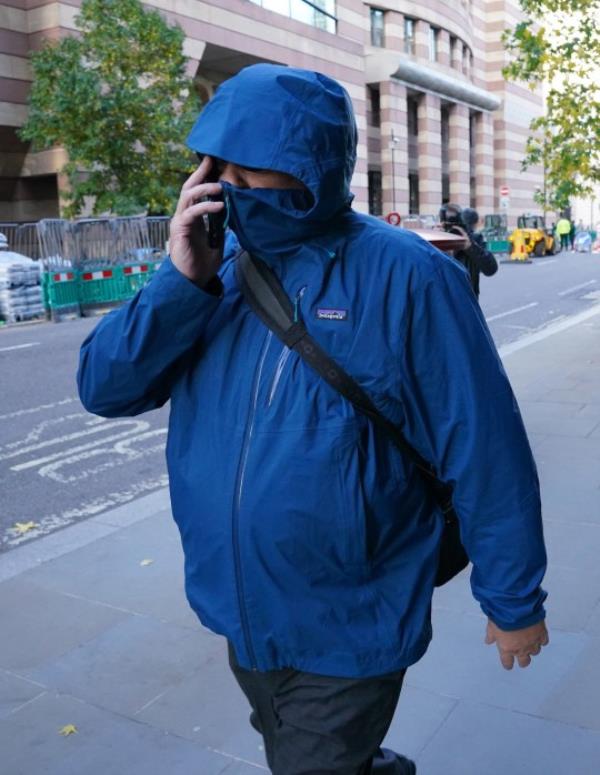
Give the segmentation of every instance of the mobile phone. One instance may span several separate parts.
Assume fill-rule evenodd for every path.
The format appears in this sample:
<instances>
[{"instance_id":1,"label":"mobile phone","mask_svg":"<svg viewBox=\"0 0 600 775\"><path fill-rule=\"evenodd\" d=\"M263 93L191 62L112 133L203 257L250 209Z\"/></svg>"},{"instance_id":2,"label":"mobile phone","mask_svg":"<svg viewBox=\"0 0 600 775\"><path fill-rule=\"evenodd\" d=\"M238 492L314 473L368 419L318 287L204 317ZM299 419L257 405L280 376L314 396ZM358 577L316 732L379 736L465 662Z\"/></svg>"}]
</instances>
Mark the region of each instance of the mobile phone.
<instances>
[{"instance_id":1,"label":"mobile phone","mask_svg":"<svg viewBox=\"0 0 600 775\"><path fill-rule=\"evenodd\" d=\"M208 246L212 249L217 249L223 246L224 241L225 231L224 227L226 215L224 207L222 210L216 213L208 213L208 236L207 234ZM205 182L218 182L219 178L217 165L213 159L209 173ZM217 195L212 195L208 197L208 201L219 202L223 202L224 200L222 193Z\"/></svg>"}]
</instances>

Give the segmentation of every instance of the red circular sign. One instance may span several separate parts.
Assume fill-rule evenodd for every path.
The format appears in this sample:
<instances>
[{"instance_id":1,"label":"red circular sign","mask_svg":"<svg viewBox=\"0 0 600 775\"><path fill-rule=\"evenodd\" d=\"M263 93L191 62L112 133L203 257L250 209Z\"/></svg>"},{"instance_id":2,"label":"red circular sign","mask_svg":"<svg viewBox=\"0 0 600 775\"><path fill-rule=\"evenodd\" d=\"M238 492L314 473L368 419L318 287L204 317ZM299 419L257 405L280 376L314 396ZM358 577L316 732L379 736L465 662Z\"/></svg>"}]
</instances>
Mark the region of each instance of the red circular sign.
<instances>
[{"instance_id":1,"label":"red circular sign","mask_svg":"<svg viewBox=\"0 0 600 775\"><path fill-rule=\"evenodd\" d=\"M501 186L500 189L500 195L503 196L509 196L510 192L510 190L508 186Z\"/></svg>"},{"instance_id":2,"label":"red circular sign","mask_svg":"<svg viewBox=\"0 0 600 775\"><path fill-rule=\"evenodd\" d=\"M401 221L401 215L397 212L389 212L386 218L387 223L391 225L396 226L400 225Z\"/></svg>"}]
</instances>

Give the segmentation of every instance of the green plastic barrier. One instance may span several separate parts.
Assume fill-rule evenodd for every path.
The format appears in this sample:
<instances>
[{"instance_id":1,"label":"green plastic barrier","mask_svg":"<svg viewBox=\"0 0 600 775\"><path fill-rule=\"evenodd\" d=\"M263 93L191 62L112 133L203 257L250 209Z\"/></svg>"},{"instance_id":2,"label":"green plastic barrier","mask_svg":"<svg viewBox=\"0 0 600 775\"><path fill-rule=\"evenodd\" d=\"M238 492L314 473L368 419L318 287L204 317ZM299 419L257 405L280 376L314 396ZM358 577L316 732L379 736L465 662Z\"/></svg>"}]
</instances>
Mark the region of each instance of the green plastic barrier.
<instances>
[{"instance_id":1,"label":"green plastic barrier","mask_svg":"<svg viewBox=\"0 0 600 775\"><path fill-rule=\"evenodd\" d=\"M492 240L488 242L488 249L493 253L510 253L511 249L510 241L506 240Z\"/></svg>"},{"instance_id":2,"label":"green plastic barrier","mask_svg":"<svg viewBox=\"0 0 600 775\"><path fill-rule=\"evenodd\" d=\"M114 306L128 299L130 296L123 280L122 267L118 266L106 267L79 271L79 299L83 314L108 306Z\"/></svg>"},{"instance_id":3,"label":"green plastic barrier","mask_svg":"<svg viewBox=\"0 0 600 775\"><path fill-rule=\"evenodd\" d=\"M81 313L79 298L78 272L72 269L64 269L44 272L42 279L42 286L44 306L49 317L53 320L57 321L65 317L79 317Z\"/></svg>"},{"instance_id":4,"label":"green plastic barrier","mask_svg":"<svg viewBox=\"0 0 600 775\"><path fill-rule=\"evenodd\" d=\"M79 276L79 299L83 314L90 314L101 311L106 308L117 306L130 299L149 281L154 271L153 262L145 262L122 266L118 265L80 271Z\"/></svg>"}]
</instances>

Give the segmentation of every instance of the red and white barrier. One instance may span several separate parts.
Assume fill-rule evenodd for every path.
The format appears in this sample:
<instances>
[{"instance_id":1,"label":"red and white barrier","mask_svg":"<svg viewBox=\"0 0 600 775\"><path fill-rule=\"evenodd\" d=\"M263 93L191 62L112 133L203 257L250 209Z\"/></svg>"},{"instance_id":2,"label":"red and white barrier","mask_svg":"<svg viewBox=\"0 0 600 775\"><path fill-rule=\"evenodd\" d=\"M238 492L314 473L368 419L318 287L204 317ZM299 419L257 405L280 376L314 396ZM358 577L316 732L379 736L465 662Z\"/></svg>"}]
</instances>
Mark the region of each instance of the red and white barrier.
<instances>
[{"instance_id":1,"label":"red and white barrier","mask_svg":"<svg viewBox=\"0 0 600 775\"><path fill-rule=\"evenodd\" d=\"M71 281L75 279L75 276L73 272L67 272L63 273L54 273L52 276L52 280L56 282L60 282Z\"/></svg>"},{"instance_id":2,"label":"red and white barrier","mask_svg":"<svg viewBox=\"0 0 600 775\"><path fill-rule=\"evenodd\" d=\"M113 274L113 270L101 270L97 271L91 272L86 272L81 275L81 279L84 281L104 279L112 278Z\"/></svg>"}]
</instances>

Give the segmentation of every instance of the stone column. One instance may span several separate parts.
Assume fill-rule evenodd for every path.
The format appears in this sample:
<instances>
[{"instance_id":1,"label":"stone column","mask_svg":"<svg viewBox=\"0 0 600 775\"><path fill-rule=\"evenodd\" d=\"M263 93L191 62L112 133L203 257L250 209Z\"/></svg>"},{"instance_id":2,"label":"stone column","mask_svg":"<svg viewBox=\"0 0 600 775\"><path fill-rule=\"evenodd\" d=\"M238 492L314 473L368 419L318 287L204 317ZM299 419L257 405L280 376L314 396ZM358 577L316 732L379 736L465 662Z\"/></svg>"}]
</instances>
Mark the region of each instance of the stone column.
<instances>
[{"instance_id":1,"label":"stone column","mask_svg":"<svg viewBox=\"0 0 600 775\"><path fill-rule=\"evenodd\" d=\"M447 30L440 29L438 33L438 63L449 68L451 61L450 40L450 36Z\"/></svg>"},{"instance_id":2,"label":"stone column","mask_svg":"<svg viewBox=\"0 0 600 775\"><path fill-rule=\"evenodd\" d=\"M419 208L421 214L437 214L441 205L442 193L442 165L441 142L441 103L440 98L426 92L420 99L418 111L419 193Z\"/></svg>"},{"instance_id":3,"label":"stone column","mask_svg":"<svg viewBox=\"0 0 600 775\"><path fill-rule=\"evenodd\" d=\"M429 31L430 27L429 23L419 19L415 24L415 56L419 59L429 60Z\"/></svg>"},{"instance_id":4,"label":"stone column","mask_svg":"<svg viewBox=\"0 0 600 775\"><path fill-rule=\"evenodd\" d=\"M481 217L496 210L495 205L494 170L494 147L493 114L488 112L481 112L476 115L476 144L475 153L476 167L475 171L476 183L476 207Z\"/></svg>"},{"instance_id":5,"label":"stone column","mask_svg":"<svg viewBox=\"0 0 600 775\"><path fill-rule=\"evenodd\" d=\"M380 84L381 132L382 190L383 215L396 210L404 217L409 211L408 163L407 102L407 93L406 86L390 79ZM392 152L392 135L397 139Z\"/></svg>"},{"instance_id":6,"label":"stone column","mask_svg":"<svg viewBox=\"0 0 600 775\"><path fill-rule=\"evenodd\" d=\"M449 166L450 188L450 201L464 207L469 205L470 195L470 155L469 132L469 108L462 104L455 104L450 108L449 123Z\"/></svg>"},{"instance_id":7,"label":"stone column","mask_svg":"<svg viewBox=\"0 0 600 775\"><path fill-rule=\"evenodd\" d=\"M387 11L385 18L385 48L400 52L404 52L404 18L403 14L393 11Z\"/></svg>"},{"instance_id":8,"label":"stone column","mask_svg":"<svg viewBox=\"0 0 600 775\"><path fill-rule=\"evenodd\" d=\"M463 42L459 39L455 38L453 42L451 53L451 67L460 72L462 72L463 64Z\"/></svg>"}]
</instances>

